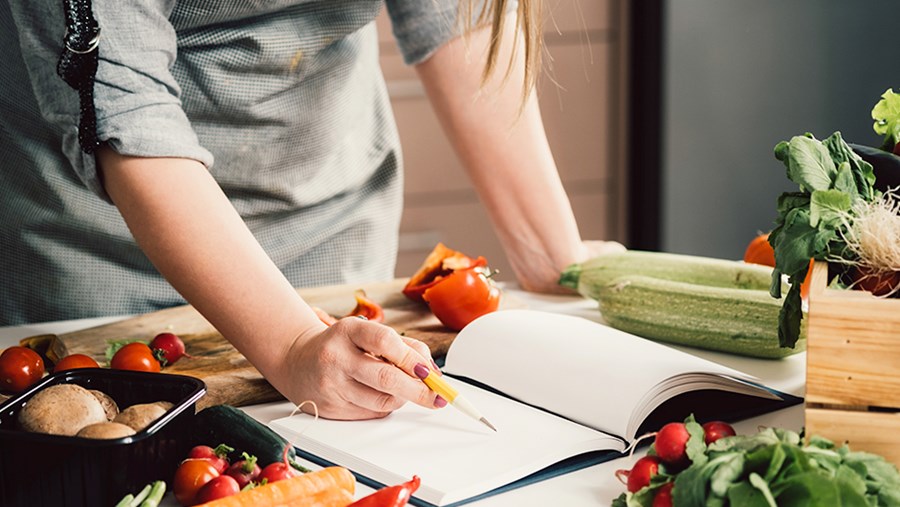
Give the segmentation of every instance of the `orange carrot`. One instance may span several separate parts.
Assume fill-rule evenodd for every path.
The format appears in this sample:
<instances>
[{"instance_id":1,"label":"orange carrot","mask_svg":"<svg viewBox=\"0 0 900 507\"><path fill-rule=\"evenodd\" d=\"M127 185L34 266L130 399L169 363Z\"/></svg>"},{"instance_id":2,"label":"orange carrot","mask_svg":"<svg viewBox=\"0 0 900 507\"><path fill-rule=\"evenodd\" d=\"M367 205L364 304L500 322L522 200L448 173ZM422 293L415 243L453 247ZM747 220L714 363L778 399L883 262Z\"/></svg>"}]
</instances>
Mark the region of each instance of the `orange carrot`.
<instances>
[{"instance_id":1,"label":"orange carrot","mask_svg":"<svg viewBox=\"0 0 900 507\"><path fill-rule=\"evenodd\" d=\"M278 481L241 492L234 495L205 503L200 507L281 507L291 505L305 498L311 498L327 492L345 491L351 495L355 489L355 477L344 467L329 467L321 470ZM297 504L301 505L318 505L316 504ZM335 503L325 505L339 505Z\"/></svg>"},{"instance_id":2,"label":"orange carrot","mask_svg":"<svg viewBox=\"0 0 900 507\"><path fill-rule=\"evenodd\" d=\"M330 489L319 493L315 495L302 498L285 505L285 507L346 507L354 502L354 495L344 489Z\"/></svg>"}]
</instances>

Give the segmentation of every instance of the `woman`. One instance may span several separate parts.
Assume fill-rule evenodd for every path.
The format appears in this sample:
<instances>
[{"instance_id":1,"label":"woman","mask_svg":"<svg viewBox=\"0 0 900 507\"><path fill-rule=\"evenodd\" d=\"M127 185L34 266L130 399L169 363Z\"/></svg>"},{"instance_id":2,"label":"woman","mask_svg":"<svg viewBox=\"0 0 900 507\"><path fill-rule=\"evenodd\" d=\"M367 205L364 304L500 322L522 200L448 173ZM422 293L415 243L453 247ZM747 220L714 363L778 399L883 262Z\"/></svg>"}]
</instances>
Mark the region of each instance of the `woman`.
<instances>
[{"instance_id":1,"label":"woman","mask_svg":"<svg viewBox=\"0 0 900 507\"><path fill-rule=\"evenodd\" d=\"M1 153L7 167L0 174L0 239L0 321L4 324L148 311L189 301L291 401L314 400L322 416L353 419L383 416L409 400L430 408L446 404L412 376L415 364L431 364L427 347L379 325L352 318L326 329L293 287L387 279L393 276L402 188L398 141L378 63L374 19L384 2L372 0L275 0L259 2L209 0L93 1L92 10L101 30L93 95L98 145L90 154L78 142L79 96L55 74L67 22L59 0L10 0L2 9L3 98ZM552 291L561 268L613 244L582 242L546 142L532 88L538 52L535 2L524 0L518 5L525 50L511 56L518 29L503 0L491 1L484 12L489 24L460 39L457 20L475 17L479 7L448 0L386 0L394 32L407 63L415 65L436 111L483 199L523 288ZM526 83L524 100L519 86L504 86L504 72L495 72L482 84L484 48L488 48L487 69L510 60L509 81Z\"/></svg>"}]
</instances>

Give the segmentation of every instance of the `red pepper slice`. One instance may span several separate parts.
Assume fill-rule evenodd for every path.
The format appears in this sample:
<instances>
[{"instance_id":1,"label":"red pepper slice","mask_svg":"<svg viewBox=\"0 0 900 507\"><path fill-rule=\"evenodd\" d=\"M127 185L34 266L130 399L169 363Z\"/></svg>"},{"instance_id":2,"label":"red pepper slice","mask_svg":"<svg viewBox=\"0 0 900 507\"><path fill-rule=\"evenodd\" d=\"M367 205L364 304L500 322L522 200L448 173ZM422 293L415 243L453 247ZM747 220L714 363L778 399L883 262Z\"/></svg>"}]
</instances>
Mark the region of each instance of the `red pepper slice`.
<instances>
[{"instance_id":1,"label":"red pepper slice","mask_svg":"<svg viewBox=\"0 0 900 507\"><path fill-rule=\"evenodd\" d=\"M359 289L354 292L357 305L354 309L348 316L364 316L367 320L375 322L384 322L384 312L382 307L374 301L368 298L363 289Z\"/></svg>"},{"instance_id":2,"label":"red pepper slice","mask_svg":"<svg viewBox=\"0 0 900 507\"><path fill-rule=\"evenodd\" d=\"M450 249L442 243L438 243L419 268L402 290L403 294L413 301L423 302L422 293L456 270L471 267L477 261L458 251Z\"/></svg>"},{"instance_id":3,"label":"red pepper slice","mask_svg":"<svg viewBox=\"0 0 900 507\"><path fill-rule=\"evenodd\" d=\"M410 481L397 485L385 487L375 492L352 503L347 507L401 507L406 505L414 492L417 490L420 484L420 477L414 476Z\"/></svg>"}]
</instances>

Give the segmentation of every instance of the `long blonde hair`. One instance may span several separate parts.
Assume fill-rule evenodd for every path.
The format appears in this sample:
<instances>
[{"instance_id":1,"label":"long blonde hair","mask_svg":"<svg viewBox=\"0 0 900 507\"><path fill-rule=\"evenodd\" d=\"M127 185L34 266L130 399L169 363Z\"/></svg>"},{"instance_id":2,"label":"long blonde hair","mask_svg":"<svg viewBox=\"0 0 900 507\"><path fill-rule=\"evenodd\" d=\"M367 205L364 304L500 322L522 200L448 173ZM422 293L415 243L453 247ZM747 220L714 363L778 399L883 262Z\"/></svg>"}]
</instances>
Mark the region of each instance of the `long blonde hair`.
<instances>
[{"instance_id":1,"label":"long blonde hair","mask_svg":"<svg viewBox=\"0 0 900 507\"><path fill-rule=\"evenodd\" d=\"M516 16L516 31L521 32L524 43L524 59L523 100L533 90L540 72L543 41L541 21L542 17L543 0L518 0ZM480 11L476 16L474 4L477 0L467 0L460 3L460 20L475 20L475 27L491 25L490 42L481 81L486 82L497 68L502 38L502 31L505 23L510 0L485 0ZM515 57L519 38L516 37L507 70L508 75Z\"/></svg>"}]
</instances>

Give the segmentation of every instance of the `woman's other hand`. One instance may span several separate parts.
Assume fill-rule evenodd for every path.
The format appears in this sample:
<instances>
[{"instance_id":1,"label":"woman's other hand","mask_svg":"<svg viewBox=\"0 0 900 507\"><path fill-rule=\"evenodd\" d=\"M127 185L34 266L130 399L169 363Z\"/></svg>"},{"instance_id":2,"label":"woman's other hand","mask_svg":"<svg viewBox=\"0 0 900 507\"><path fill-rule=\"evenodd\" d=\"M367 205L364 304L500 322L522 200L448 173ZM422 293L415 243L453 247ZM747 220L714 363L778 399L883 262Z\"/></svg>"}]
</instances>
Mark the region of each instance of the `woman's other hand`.
<instances>
[{"instance_id":1,"label":"woman's other hand","mask_svg":"<svg viewBox=\"0 0 900 507\"><path fill-rule=\"evenodd\" d=\"M441 408L447 401L440 399L416 377L413 370L417 364L423 364L435 369L428 347L422 342L401 336L388 326L348 316L329 327L317 327L308 334L297 337L275 376L269 377L277 389L296 405L307 400L315 401L320 416L332 419L366 419L383 417L410 401L428 408ZM311 406L303 409L311 412Z\"/></svg>"},{"instance_id":2,"label":"woman's other hand","mask_svg":"<svg viewBox=\"0 0 900 507\"><path fill-rule=\"evenodd\" d=\"M535 292L565 294L572 293L572 290L561 286L558 283L562 270L574 263L579 263L601 255L622 252L627 249L621 244L614 241L583 241L569 262L564 265L557 265L545 254L536 252L532 255L524 255L515 260L511 260L519 285L525 290Z\"/></svg>"}]
</instances>

